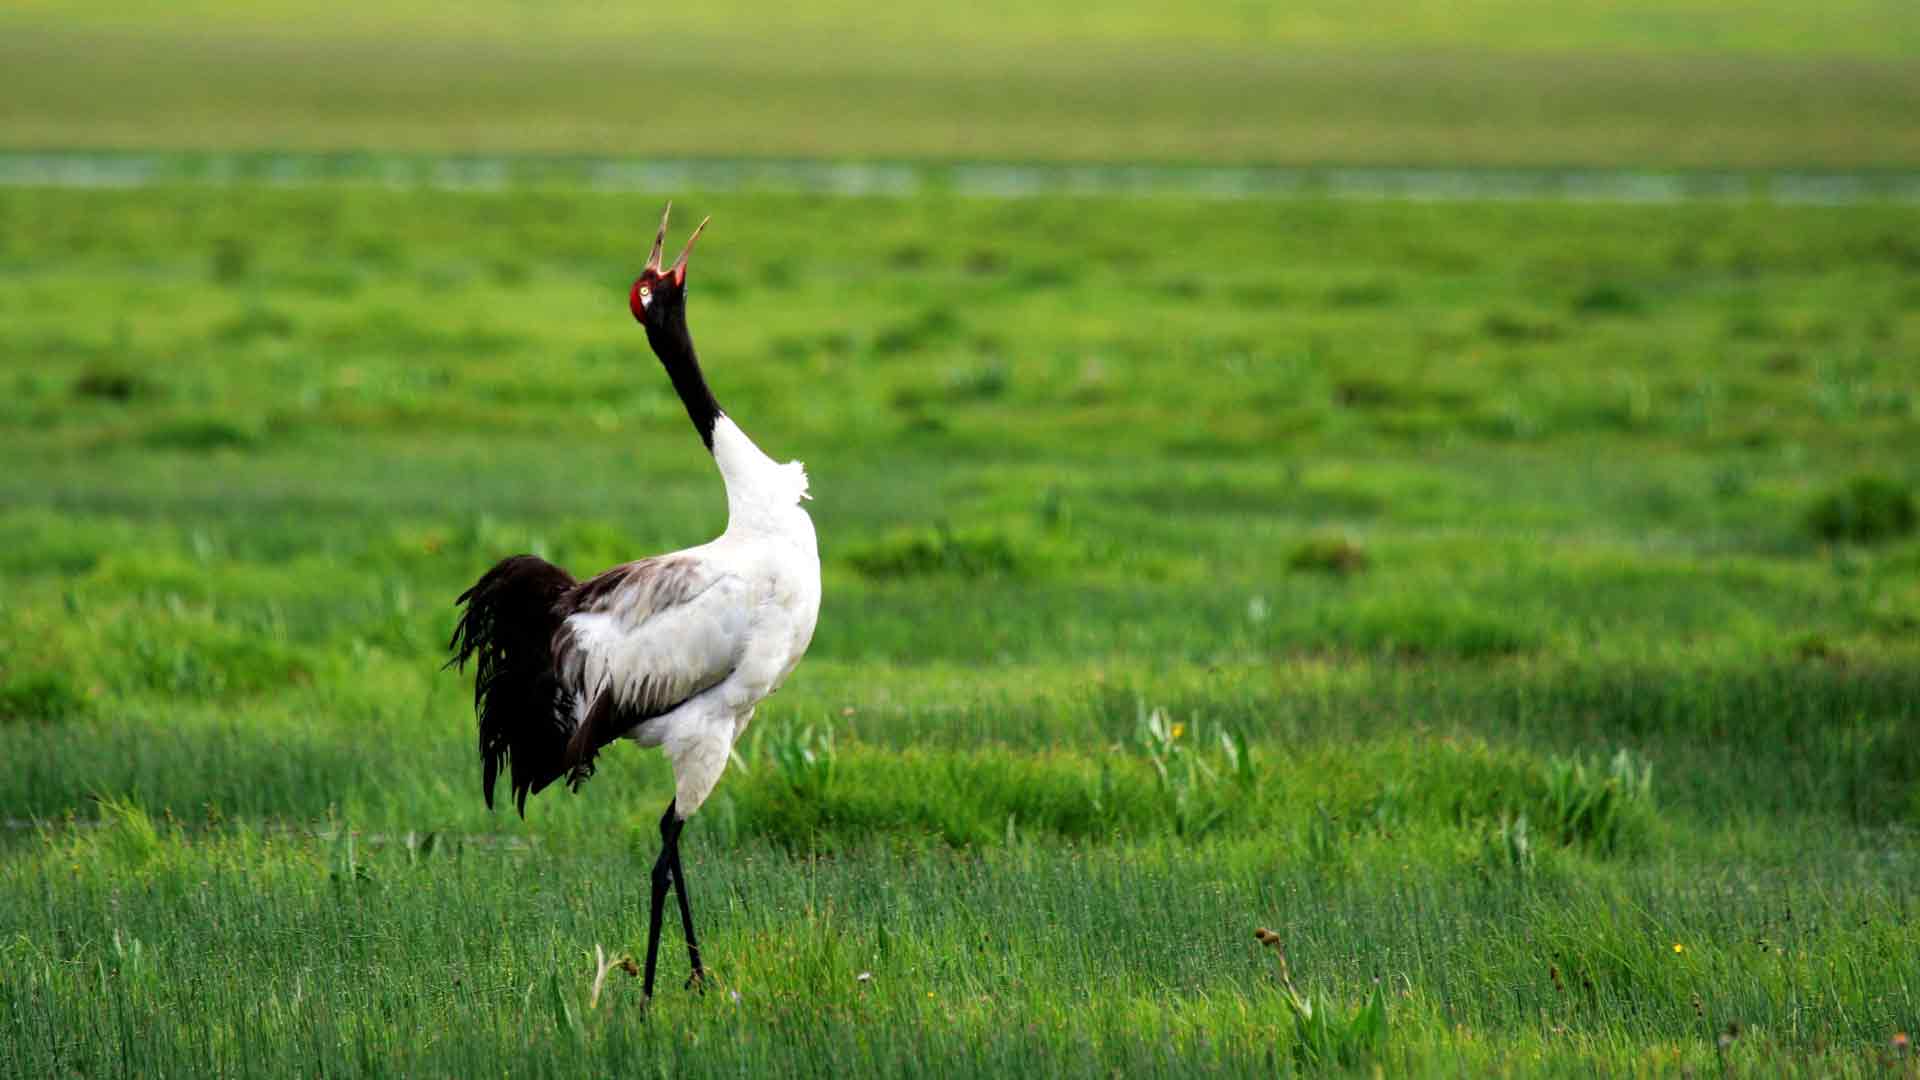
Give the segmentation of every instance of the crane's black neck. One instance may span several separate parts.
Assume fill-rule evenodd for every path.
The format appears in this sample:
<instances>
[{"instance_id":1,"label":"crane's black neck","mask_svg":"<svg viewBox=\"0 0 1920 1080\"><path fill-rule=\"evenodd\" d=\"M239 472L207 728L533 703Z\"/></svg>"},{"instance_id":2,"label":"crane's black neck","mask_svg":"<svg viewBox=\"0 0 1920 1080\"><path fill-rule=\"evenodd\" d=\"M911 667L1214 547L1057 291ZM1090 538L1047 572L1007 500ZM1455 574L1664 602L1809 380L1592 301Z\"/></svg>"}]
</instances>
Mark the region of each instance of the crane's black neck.
<instances>
[{"instance_id":1,"label":"crane's black neck","mask_svg":"<svg viewBox=\"0 0 1920 1080\"><path fill-rule=\"evenodd\" d=\"M704 445L712 452L714 428L721 410L704 377L681 309L667 312L658 327L651 322L644 324L650 344L666 371Z\"/></svg>"}]
</instances>

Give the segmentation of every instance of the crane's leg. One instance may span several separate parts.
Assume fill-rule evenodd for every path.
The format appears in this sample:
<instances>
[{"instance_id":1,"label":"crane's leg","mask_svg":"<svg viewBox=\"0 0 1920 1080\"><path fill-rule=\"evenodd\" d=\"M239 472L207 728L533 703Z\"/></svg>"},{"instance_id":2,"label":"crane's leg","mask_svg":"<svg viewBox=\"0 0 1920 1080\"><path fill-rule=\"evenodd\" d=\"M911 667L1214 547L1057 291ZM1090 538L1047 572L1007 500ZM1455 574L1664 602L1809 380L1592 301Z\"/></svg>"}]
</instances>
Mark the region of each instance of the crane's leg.
<instances>
[{"instance_id":1,"label":"crane's leg","mask_svg":"<svg viewBox=\"0 0 1920 1080\"><path fill-rule=\"evenodd\" d=\"M671 856L678 833L679 823L674 820L674 807L671 801L661 821L663 847L651 871L651 899L647 949L642 992L647 1000L651 999L655 982L658 948L666 893L673 882L673 860Z\"/></svg>"},{"instance_id":2,"label":"crane's leg","mask_svg":"<svg viewBox=\"0 0 1920 1080\"><path fill-rule=\"evenodd\" d=\"M690 988L699 988L704 994L704 972L697 943L690 909L689 892L681 862L678 841L684 822L676 819L671 803L662 824L665 854L669 860L683 926L683 933L689 956L691 971L686 986ZM666 835L671 820L671 835Z\"/></svg>"},{"instance_id":3,"label":"crane's leg","mask_svg":"<svg viewBox=\"0 0 1920 1080\"><path fill-rule=\"evenodd\" d=\"M662 849L653 867L651 878L652 887L646 963L644 971L643 993L649 1000L652 996L657 967L657 954L663 919L665 895L670 885L676 893L691 967L687 986L704 988L704 972L694 931L687 889L679 855L678 840L685 823L676 816L674 803L670 802L661 820Z\"/></svg>"}]
</instances>

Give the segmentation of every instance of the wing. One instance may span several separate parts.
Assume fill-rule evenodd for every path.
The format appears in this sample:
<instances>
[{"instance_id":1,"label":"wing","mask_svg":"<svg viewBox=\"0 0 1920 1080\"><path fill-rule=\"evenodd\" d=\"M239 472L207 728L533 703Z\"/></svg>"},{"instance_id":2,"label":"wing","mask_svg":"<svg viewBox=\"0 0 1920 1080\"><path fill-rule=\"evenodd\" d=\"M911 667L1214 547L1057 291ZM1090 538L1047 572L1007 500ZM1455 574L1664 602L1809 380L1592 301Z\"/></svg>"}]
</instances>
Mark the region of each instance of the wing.
<instances>
[{"instance_id":1,"label":"wing","mask_svg":"<svg viewBox=\"0 0 1920 1080\"><path fill-rule=\"evenodd\" d=\"M591 773L591 760L599 749L644 721L663 714L725 679L738 666L747 642L752 603L747 581L696 555L679 554L626 563L578 585L566 598L569 613L555 633L553 648L555 674L561 686L580 706L581 719L568 742L567 759L575 785Z\"/></svg>"}]
</instances>

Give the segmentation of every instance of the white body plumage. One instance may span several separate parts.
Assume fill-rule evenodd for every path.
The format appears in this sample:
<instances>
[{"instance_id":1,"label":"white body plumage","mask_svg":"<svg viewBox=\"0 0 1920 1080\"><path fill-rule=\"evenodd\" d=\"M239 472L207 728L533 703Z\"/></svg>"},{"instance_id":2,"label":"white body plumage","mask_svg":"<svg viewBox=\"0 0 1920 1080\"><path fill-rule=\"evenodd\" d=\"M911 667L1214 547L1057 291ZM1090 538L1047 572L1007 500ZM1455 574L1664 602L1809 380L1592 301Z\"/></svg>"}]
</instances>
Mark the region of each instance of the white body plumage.
<instances>
[{"instance_id":1,"label":"white body plumage","mask_svg":"<svg viewBox=\"0 0 1920 1080\"><path fill-rule=\"evenodd\" d=\"M556 671L575 703L575 725L584 725L604 693L617 712L643 715L672 706L633 725L623 736L666 751L675 771L675 813L683 819L693 814L713 790L757 704L782 684L806 652L815 628L822 591L815 528L800 501L808 497L806 475L800 462L777 463L765 454L723 413L713 427L713 455L727 489L729 516L725 531L712 542L610 571L603 599L567 617L560 633L571 638Z\"/></svg>"}]
</instances>

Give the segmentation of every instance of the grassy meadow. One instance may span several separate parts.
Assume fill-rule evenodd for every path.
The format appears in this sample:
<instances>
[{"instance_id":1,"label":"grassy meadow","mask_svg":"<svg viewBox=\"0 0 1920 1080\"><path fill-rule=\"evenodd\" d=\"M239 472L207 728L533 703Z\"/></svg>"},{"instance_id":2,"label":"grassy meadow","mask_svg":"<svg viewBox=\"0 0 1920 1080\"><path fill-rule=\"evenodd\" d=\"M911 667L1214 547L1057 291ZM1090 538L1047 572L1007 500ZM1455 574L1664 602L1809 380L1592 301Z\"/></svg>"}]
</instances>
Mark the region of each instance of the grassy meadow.
<instances>
[{"instance_id":1,"label":"grassy meadow","mask_svg":"<svg viewBox=\"0 0 1920 1080\"><path fill-rule=\"evenodd\" d=\"M25 1075L988 1073L1079 1075L1273 1072L1882 1074L1916 1067L1896 1037L1919 1030L1920 558L1911 494L1920 483L1920 214L1912 209L837 199L686 193L677 218L715 217L693 265L692 323L719 399L771 453L808 462L828 597L811 655L761 715L685 848L713 988L692 996L671 927L654 1007L614 962L643 948L654 822L670 788L658 755L615 747L584 791L535 797L525 822L481 807L467 680L439 670L458 592L498 556L531 549L580 572L708 538L725 519L720 484L623 304L658 208L651 200L554 191L488 194L243 189L0 193L0 818L0 1072Z\"/></svg>"},{"instance_id":2,"label":"grassy meadow","mask_svg":"<svg viewBox=\"0 0 1920 1080\"><path fill-rule=\"evenodd\" d=\"M679 156L994 159L1320 164L1914 169L1920 158L1920 17L1909 0L1630 0L1311 0L1287 5L1022 2L951 3L838 0L804 6L752 0L680 5L472 0L463 4L198 0L142 6L75 0L17 0L0 10L0 147L541 152Z\"/></svg>"}]
</instances>

